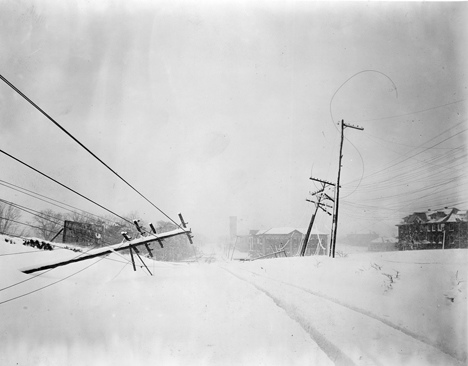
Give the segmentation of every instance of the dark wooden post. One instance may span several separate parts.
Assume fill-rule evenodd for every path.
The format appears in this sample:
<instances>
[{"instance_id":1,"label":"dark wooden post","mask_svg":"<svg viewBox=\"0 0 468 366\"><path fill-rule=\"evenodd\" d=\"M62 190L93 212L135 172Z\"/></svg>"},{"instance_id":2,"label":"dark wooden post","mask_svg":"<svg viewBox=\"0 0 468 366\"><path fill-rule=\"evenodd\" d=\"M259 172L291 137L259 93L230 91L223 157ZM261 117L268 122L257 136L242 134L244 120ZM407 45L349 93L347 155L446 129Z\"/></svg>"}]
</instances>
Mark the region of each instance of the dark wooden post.
<instances>
[{"instance_id":1,"label":"dark wooden post","mask_svg":"<svg viewBox=\"0 0 468 366\"><path fill-rule=\"evenodd\" d=\"M340 184L341 170L342 154L344 135L344 131L345 127L353 128L354 129L363 130L363 128L358 126L349 125L344 123L344 120L341 120L340 123L341 131L341 135L339 155L338 173L337 178L337 182L335 188L334 208L334 212L332 222L331 242L330 251L330 256L334 258L335 256L336 241L338 220L339 206L339 194Z\"/></svg>"},{"instance_id":2,"label":"dark wooden post","mask_svg":"<svg viewBox=\"0 0 468 366\"><path fill-rule=\"evenodd\" d=\"M134 271L136 271L136 268L133 254L132 247L133 246L129 246L130 256L131 254L131 259Z\"/></svg>"}]
</instances>

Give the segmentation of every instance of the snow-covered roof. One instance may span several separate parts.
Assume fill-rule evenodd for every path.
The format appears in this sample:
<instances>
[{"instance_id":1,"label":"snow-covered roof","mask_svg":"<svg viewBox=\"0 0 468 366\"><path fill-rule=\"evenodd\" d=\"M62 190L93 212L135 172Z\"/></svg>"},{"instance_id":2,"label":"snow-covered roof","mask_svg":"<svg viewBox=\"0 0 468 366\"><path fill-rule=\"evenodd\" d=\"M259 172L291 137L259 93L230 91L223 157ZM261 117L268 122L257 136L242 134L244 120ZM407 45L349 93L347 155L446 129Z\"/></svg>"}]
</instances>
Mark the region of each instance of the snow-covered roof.
<instances>
[{"instance_id":1,"label":"snow-covered roof","mask_svg":"<svg viewBox=\"0 0 468 366\"><path fill-rule=\"evenodd\" d=\"M447 222L454 222L467 221L467 212L466 210L464 211L458 211L457 213L453 213L446 221Z\"/></svg>"},{"instance_id":2,"label":"snow-covered roof","mask_svg":"<svg viewBox=\"0 0 468 366\"><path fill-rule=\"evenodd\" d=\"M466 210L461 211L456 208L445 208L443 209L434 210L430 210L423 212L415 212L412 214L403 218L401 225L410 225L416 222L418 223L431 224L439 224L447 222L452 222L467 221Z\"/></svg>"},{"instance_id":3,"label":"snow-covered roof","mask_svg":"<svg viewBox=\"0 0 468 366\"><path fill-rule=\"evenodd\" d=\"M397 243L398 241L398 239L393 237L380 237L371 241L371 243Z\"/></svg>"},{"instance_id":4,"label":"snow-covered roof","mask_svg":"<svg viewBox=\"0 0 468 366\"><path fill-rule=\"evenodd\" d=\"M275 228L271 228L266 230L262 230L258 231L256 235L289 235L296 231L304 235L307 231L308 230L304 228L284 227L277 227ZM312 235L329 235L314 228L310 231Z\"/></svg>"},{"instance_id":5,"label":"snow-covered roof","mask_svg":"<svg viewBox=\"0 0 468 366\"><path fill-rule=\"evenodd\" d=\"M271 228L265 232L265 234L274 235L287 235L291 234L295 231L299 231L300 232L297 228L287 227L279 227L275 228Z\"/></svg>"}]
</instances>

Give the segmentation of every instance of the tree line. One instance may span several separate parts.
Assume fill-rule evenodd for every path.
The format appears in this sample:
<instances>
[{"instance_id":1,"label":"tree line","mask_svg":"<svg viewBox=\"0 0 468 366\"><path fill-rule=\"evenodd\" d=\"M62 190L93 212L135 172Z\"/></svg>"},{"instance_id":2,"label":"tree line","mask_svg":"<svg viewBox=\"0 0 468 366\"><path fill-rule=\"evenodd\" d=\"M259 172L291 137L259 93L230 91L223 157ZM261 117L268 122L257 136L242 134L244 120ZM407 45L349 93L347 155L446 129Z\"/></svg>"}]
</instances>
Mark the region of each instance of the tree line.
<instances>
[{"instance_id":1,"label":"tree line","mask_svg":"<svg viewBox=\"0 0 468 366\"><path fill-rule=\"evenodd\" d=\"M86 213L76 211L64 213L49 209L41 210L34 214L32 221L21 222L22 212L19 208L7 203L0 201L0 233L16 236L32 236L49 241L63 242L63 232L65 221L76 223L83 227L93 228L88 240L84 240L76 244L81 245L100 247L124 242L122 232L126 232L128 237L135 238L140 236L135 226L129 223L139 219L138 212L131 212L127 215L123 216L126 220L107 217L102 218ZM154 259L162 261L178 261L187 259L196 255L196 248L189 243L185 235L174 236L163 241L163 249L157 241L149 244ZM154 225L158 234L178 228L172 222L159 221ZM149 224L140 220L138 224L149 231ZM149 252L144 255L149 256Z\"/></svg>"}]
</instances>

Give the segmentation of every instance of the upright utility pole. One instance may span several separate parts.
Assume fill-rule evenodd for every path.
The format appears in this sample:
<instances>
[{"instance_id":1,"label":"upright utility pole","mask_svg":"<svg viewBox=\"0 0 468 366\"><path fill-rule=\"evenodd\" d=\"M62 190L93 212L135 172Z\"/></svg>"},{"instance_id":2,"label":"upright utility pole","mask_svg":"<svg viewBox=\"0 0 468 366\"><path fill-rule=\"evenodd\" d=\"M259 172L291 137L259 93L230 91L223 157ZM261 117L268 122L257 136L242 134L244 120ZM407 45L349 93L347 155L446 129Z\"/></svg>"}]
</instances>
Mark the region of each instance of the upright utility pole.
<instances>
[{"instance_id":1,"label":"upright utility pole","mask_svg":"<svg viewBox=\"0 0 468 366\"><path fill-rule=\"evenodd\" d=\"M344 135L344 129L347 127L359 130L364 130L362 127L345 124L343 119L340 122L341 135L339 156L338 173L337 178L337 182L335 186L334 207L332 223L331 240L330 251L329 256L334 258L335 256L336 241L338 220L339 197L340 181L342 163L342 154Z\"/></svg>"}]
</instances>

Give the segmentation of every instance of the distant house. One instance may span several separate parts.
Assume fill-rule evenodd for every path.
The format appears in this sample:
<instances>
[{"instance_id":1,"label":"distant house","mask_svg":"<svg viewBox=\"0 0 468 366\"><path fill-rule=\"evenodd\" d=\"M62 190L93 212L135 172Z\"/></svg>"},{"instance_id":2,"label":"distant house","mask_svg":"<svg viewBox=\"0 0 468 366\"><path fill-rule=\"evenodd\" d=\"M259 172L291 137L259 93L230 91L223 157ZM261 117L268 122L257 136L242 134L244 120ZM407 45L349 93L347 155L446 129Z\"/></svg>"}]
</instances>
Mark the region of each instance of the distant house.
<instances>
[{"instance_id":1,"label":"distant house","mask_svg":"<svg viewBox=\"0 0 468 366\"><path fill-rule=\"evenodd\" d=\"M348 234L344 239L343 237L343 242L349 245L355 246L359 246L370 247L371 244L373 240L379 239L379 234L376 233L372 231L368 233L356 233Z\"/></svg>"},{"instance_id":2,"label":"distant house","mask_svg":"<svg viewBox=\"0 0 468 366\"><path fill-rule=\"evenodd\" d=\"M393 237L378 237L370 242L368 246L368 250L371 251L392 251L397 249L397 247L398 239Z\"/></svg>"},{"instance_id":3,"label":"distant house","mask_svg":"<svg viewBox=\"0 0 468 366\"><path fill-rule=\"evenodd\" d=\"M276 252L280 250L284 250L288 256L295 256L299 251L307 230L301 228L282 227L278 228L272 228L265 230L251 230L248 236L244 236L244 240L248 241L249 251L253 257ZM326 255L328 248L328 234L323 233L316 230L312 229L308 242L307 250L305 255Z\"/></svg>"},{"instance_id":4,"label":"distant house","mask_svg":"<svg viewBox=\"0 0 468 366\"><path fill-rule=\"evenodd\" d=\"M403 218L401 223L397 225L398 229L398 248L402 250L413 249L430 249L467 248L468 239L467 237L468 231L467 210L462 211L456 208L447 208L440 210L430 210L423 212L416 212Z\"/></svg>"}]
</instances>

